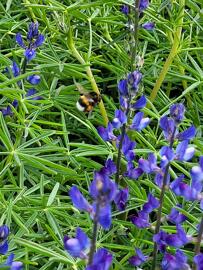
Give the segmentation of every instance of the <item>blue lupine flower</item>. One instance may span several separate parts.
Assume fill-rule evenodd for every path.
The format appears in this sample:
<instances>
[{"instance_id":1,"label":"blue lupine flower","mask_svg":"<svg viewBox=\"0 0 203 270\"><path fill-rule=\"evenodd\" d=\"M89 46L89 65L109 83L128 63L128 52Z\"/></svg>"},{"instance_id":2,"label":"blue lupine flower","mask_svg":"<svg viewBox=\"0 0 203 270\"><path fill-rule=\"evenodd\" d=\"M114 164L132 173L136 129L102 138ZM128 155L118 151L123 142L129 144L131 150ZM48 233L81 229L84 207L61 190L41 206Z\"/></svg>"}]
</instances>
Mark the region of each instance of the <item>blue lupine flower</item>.
<instances>
[{"instance_id":1,"label":"blue lupine flower","mask_svg":"<svg viewBox=\"0 0 203 270\"><path fill-rule=\"evenodd\" d=\"M114 199L114 201L116 205L118 210L120 211L124 211L126 206L126 203L128 199L129 195L129 191L128 187L123 189L119 191L118 191Z\"/></svg>"},{"instance_id":2,"label":"blue lupine flower","mask_svg":"<svg viewBox=\"0 0 203 270\"><path fill-rule=\"evenodd\" d=\"M123 174L126 176L131 179L132 179L136 180L138 178L143 174L143 170L140 168L136 168L134 167L133 163L134 162L128 161L127 165L127 169L125 173Z\"/></svg>"},{"instance_id":3,"label":"blue lupine flower","mask_svg":"<svg viewBox=\"0 0 203 270\"><path fill-rule=\"evenodd\" d=\"M140 97L131 107L132 109L137 110L144 108L146 106L146 102L147 102L146 98L144 95Z\"/></svg>"},{"instance_id":4,"label":"blue lupine flower","mask_svg":"<svg viewBox=\"0 0 203 270\"><path fill-rule=\"evenodd\" d=\"M125 113L126 112L124 112L121 110L116 110L115 113L115 117L112 122L112 126L117 129L118 129L124 124L127 122L127 117Z\"/></svg>"},{"instance_id":5,"label":"blue lupine flower","mask_svg":"<svg viewBox=\"0 0 203 270\"><path fill-rule=\"evenodd\" d=\"M108 230L110 227L112 222L111 213L111 207L110 203L104 200L104 202L101 202L99 207L98 220L99 224L101 225L104 230ZM94 204L93 202L94 215L92 215L93 220L96 212L97 206L97 202L95 202Z\"/></svg>"},{"instance_id":6,"label":"blue lupine flower","mask_svg":"<svg viewBox=\"0 0 203 270\"><path fill-rule=\"evenodd\" d=\"M163 116L160 120L160 126L163 131L165 138L166 139L169 141L171 141L172 136L175 128L175 122L174 120L167 117L168 116Z\"/></svg>"},{"instance_id":7,"label":"blue lupine flower","mask_svg":"<svg viewBox=\"0 0 203 270\"><path fill-rule=\"evenodd\" d=\"M103 140L108 141L115 140L116 138L116 137L113 133L113 127L111 123L109 121L107 128L105 128L101 126L97 128L99 134Z\"/></svg>"},{"instance_id":8,"label":"blue lupine flower","mask_svg":"<svg viewBox=\"0 0 203 270\"><path fill-rule=\"evenodd\" d=\"M122 5L121 10L122 13L126 15L130 14L129 13L129 6L127 5Z\"/></svg>"},{"instance_id":9,"label":"blue lupine flower","mask_svg":"<svg viewBox=\"0 0 203 270\"><path fill-rule=\"evenodd\" d=\"M1 227L0 225L0 254L6 255L5 254L7 253L8 249L8 245L7 238L9 234L9 229L6 225L2 225Z\"/></svg>"},{"instance_id":10,"label":"blue lupine flower","mask_svg":"<svg viewBox=\"0 0 203 270\"><path fill-rule=\"evenodd\" d=\"M149 219L149 214L142 210L138 212L137 216L135 216L135 215L130 218L131 222L136 226L139 228L146 228L150 226Z\"/></svg>"},{"instance_id":11,"label":"blue lupine flower","mask_svg":"<svg viewBox=\"0 0 203 270\"><path fill-rule=\"evenodd\" d=\"M11 66L10 66L13 76L16 77L20 75L20 69L16 62L14 61L13 61ZM9 69L7 66L5 69L5 72L9 73Z\"/></svg>"},{"instance_id":12,"label":"blue lupine flower","mask_svg":"<svg viewBox=\"0 0 203 270\"><path fill-rule=\"evenodd\" d=\"M140 158L138 162L139 166L143 171L143 172L148 173L152 173L159 172L160 170L160 169L157 165L157 161L156 156L152 153L151 152L148 156L148 160L143 160L145 159Z\"/></svg>"},{"instance_id":13,"label":"blue lupine flower","mask_svg":"<svg viewBox=\"0 0 203 270\"><path fill-rule=\"evenodd\" d=\"M126 79L122 79L124 80L120 80L118 84L118 86L119 92L121 96L128 96L129 92L128 94L128 83Z\"/></svg>"},{"instance_id":14,"label":"blue lupine flower","mask_svg":"<svg viewBox=\"0 0 203 270\"><path fill-rule=\"evenodd\" d=\"M163 231L161 231L157 234L154 235L153 240L154 241L157 243L158 247L158 249L162 252L164 252L167 246L171 246L174 247L179 248L189 242L189 238L186 234L182 227L178 224L177 226L176 224L177 232L176 234L169 234Z\"/></svg>"},{"instance_id":15,"label":"blue lupine flower","mask_svg":"<svg viewBox=\"0 0 203 270\"><path fill-rule=\"evenodd\" d=\"M162 170L161 170L157 173L156 174L154 180L155 184L161 188L163 184L163 179L165 174L166 168L162 168ZM166 185L168 185L170 181L170 175L168 172L167 175Z\"/></svg>"},{"instance_id":16,"label":"blue lupine flower","mask_svg":"<svg viewBox=\"0 0 203 270\"><path fill-rule=\"evenodd\" d=\"M12 110L10 106L9 105L5 108L1 109L1 111L4 117L7 116L11 115L9 116L11 116L12 114Z\"/></svg>"},{"instance_id":17,"label":"blue lupine flower","mask_svg":"<svg viewBox=\"0 0 203 270\"><path fill-rule=\"evenodd\" d=\"M15 99L12 103L12 104L15 109L18 105L18 101L16 100Z\"/></svg>"},{"instance_id":18,"label":"blue lupine flower","mask_svg":"<svg viewBox=\"0 0 203 270\"><path fill-rule=\"evenodd\" d=\"M127 110L129 105L128 102L129 98L122 96L119 97L120 106L125 110Z\"/></svg>"},{"instance_id":19,"label":"blue lupine flower","mask_svg":"<svg viewBox=\"0 0 203 270\"><path fill-rule=\"evenodd\" d=\"M145 262L147 261L148 257L149 256L145 256L140 249L137 248L135 249L136 255L129 258L129 263L134 266L139 266Z\"/></svg>"},{"instance_id":20,"label":"blue lupine flower","mask_svg":"<svg viewBox=\"0 0 203 270\"><path fill-rule=\"evenodd\" d=\"M44 36L38 32L38 24L36 21L35 23L31 23L29 26L29 28L27 36L28 45L26 46L20 33L17 33L16 36L16 41L19 45L20 46L25 49L24 54L24 55L28 61L32 60L36 55L36 48L42 45L44 41Z\"/></svg>"},{"instance_id":21,"label":"blue lupine flower","mask_svg":"<svg viewBox=\"0 0 203 270\"><path fill-rule=\"evenodd\" d=\"M137 90L138 90L138 87L142 79L142 74L139 70L135 70L135 71L129 74L128 75L128 80L129 86L130 86L132 91L136 93L133 93L131 91L131 95L134 94L136 94Z\"/></svg>"},{"instance_id":22,"label":"blue lupine flower","mask_svg":"<svg viewBox=\"0 0 203 270\"><path fill-rule=\"evenodd\" d=\"M180 224L184 222L187 218L184 214L180 213L177 209L173 208L172 207L170 214L168 216L168 220L173 223L176 224ZM180 205L176 205L179 207L180 207Z\"/></svg>"},{"instance_id":23,"label":"blue lupine flower","mask_svg":"<svg viewBox=\"0 0 203 270\"><path fill-rule=\"evenodd\" d=\"M105 174L110 175L111 175L115 174L117 170L116 165L113 161L112 159L107 159L105 163L105 165L100 171Z\"/></svg>"},{"instance_id":24,"label":"blue lupine flower","mask_svg":"<svg viewBox=\"0 0 203 270\"><path fill-rule=\"evenodd\" d=\"M177 124L181 122L183 120L185 111L185 108L183 104L179 103L180 104L173 104L170 108L170 116L174 119Z\"/></svg>"},{"instance_id":25,"label":"blue lupine flower","mask_svg":"<svg viewBox=\"0 0 203 270\"><path fill-rule=\"evenodd\" d=\"M176 138L181 141L184 140L189 140L195 137L196 131L195 127L193 125L184 131L176 135Z\"/></svg>"},{"instance_id":26,"label":"blue lupine flower","mask_svg":"<svg viewBox=\"0 0 203 270\"><path fill-rule=\"evenodd\" d=\"M150 213L155 209L159 207L159 200L157 200L150 192L148 195L148 200L143 206L143 211L149 214Z\"/></svg>"},{"instance_id":27,"label":"blue lupine flower","mask_svg":"<svg viewBox=\"0 0 203 270\"><path fill-rule=\"evenodd\" d=\"M137 131L141 131L143 129L149 124L150 120L149 118L143 118L144 114L143 112L138 112L134 117L132 122L132 126L131 124L130 128L135 130Z\"/></svg>"},{"instance_id":28,"label":"blue lupine flower","mask_svg":"<svg viewBox=\"0 0 203 270\"><path fill-rule=\"evenodd\" d=\"M198 192L202 192L203 184L203 156L200 157L199 166L195 166L191 169L190 173L192 178L192 182L191 187L198 191Z\"/></svg>"},{"instance_id":29,"label":"blue lupine flower","mask_svg":"<svg viewBox=\"0 0 203 270\"><path fill-rule=\"evenodd\" d=\"M22 262L14 261L13 262L14 256L14 254L10 254L8 258L7 259L6 263L2 265L0 265L0 268L5 268L6 270L9 265L9 270L21 270L23 269L23 265Z\"/></svg>"},{"instance_id":30,"label":"blue lupine flower","mask_svg":"<svg viewBox=\"0 0 203 270\"><path fill-rule=\"evenodd\" d=\"M203 262L203 253L199 253L198 255L194 256L194 260L193 258L195 265L196 263L197 270L202 270Z\"/></svg>"},{"instance_id":31,"label":"blue lupine flower","mask_svg":"<svg viewBox=\"0 0 203 270\"><path fill-rule=\"evenodd\" d=\"M180 142L177 147L176 150L175 160L176 159L182 161L186 161L190 160L193 156L195 151L194 147L188 147L189 141L187 140L183 140L185 141Z\"/></svg>"},{"instance_id":32,"label":"blue lupine flower","mask_svg":"<svg viewBox=\"0 0 203 270\"><path fill-rule=\"evenodd\" d=\"M163 270L178 270L182 269L183 270L190 269L189 265L187 263L187 257L181 250L177 250L175 254L173 255L166 252L164 255L161 266Z\"/></svg>"},{"instance_id":33,"label":"blue lupine flower","mask_svg":"<svg viewBox=\"0 0 203 270\"><path fill-rule=\"evenodd\" d=\"M94 255L92 264L86 267L86 270L108 270L110 267L112 263L112 254L109 253L108 250L104 249L105 248L101 248L97 250L97 251Z\"/></svg>"},{"instance_id":34,"label":"blue lupine flower","mask_svg":"<svg viewBox=\"0 0 203 270\"><path fill-rule=\"evenodd\" d=\"M160 150L161 160L161 164L160 164L162 168L166 167L167 164L174 159L174 155L175 156L172 149L168 146L163 146Z\"/></svg>"},{"instance_id":35,"label":"blue lupine flower","mask_svg":"<svg viewBox=\"0 0 203 270\"><path fill-rule=\"evenodd\" d=\"M114 200L116 194L117 188L116 184L112 181L109 179L108 175L106 175L102 170L100 171L96 171L94 174L94 178L90 186L89 190L91 195L93 199L98 199L101 195L102 197L103 204L105 202L110 202Z\"/></svg>"},{"instance_id":36,"label":"blue lupine flower","mask_svg":"<svg viewBox=\"0 0 203 270\"><path fill-rule=\"evenodd\" d=\"M139 8L140 12L143 12L147 7L148 9L149 4L149 0L140 0L140 4Z\"/></svg>"},{"instance_id":37,"label":"blue lupine flower","mask_svg":"<svg viewBox=\"0 0 203 270\"><path fill-rule=\"evenodd\" d=\"M77 187L75 186L73 186L70 190L69 194L71 199L74 206L75 207L79 209L79 210L86 211L90 213L91 213L93 209L92 208L92 207L84 197Z\"/></svg>"},{"instance_id":38,"label":"blue lupine flower","mask_svg":"<svg viewBox=\"0 0 203 270\"><path fill-rule=\"evenodd\" d=\"M84 234L83 230L78 227L76 230L76 238L69 238L69 237L65 235L64 238L64 247L68 252L71 256L76 257L83 259L87 258L87 256L85 252L89 247L90 243L89 239L85 233Z\"/></svg>"},{"instance_id":39,"label":"blue lupine flower","mask_svg":"<svg viewBox=\"0 0 203 270\"><path fill-rule=\"evenodd\" d=\"M40 100L43 98L40 96L35 96L37 92L36 89L32 88L28 90L26 96L27 97L29 97L26 99L36 100ZM32 97L33 96L35 97Z\"/></svg>"},{"instance_id":40,"label":"blue lupine flower","mask_svg":"<svg viewBox=\"0 0 203 270\"><path fill-rule=\"evenodd\" d=\"M41 80L39 75L33 74L35 75L31 75L27 77L27 81L33 85L35 85L39 84Z\"/></svg>"},{"instance_id":41,"label":"blue lupine flower","mask_svg":"<svg viewBox=\"0 0 203 270\"><path fill-rule=\"evenodd\" d=\"M122 146L122 151L127 160L130 161L134 160L135 156L134 150L136 143L130 140L130 139L125 133ZM118 141L120 138L121 137L118 137Z\"/></svg>"},{"instance_id":42,"label":"blue lupine flower","mask_svg":"<svg viewBox=\"0 0 203 270\"><path fill-rule=\"evenodd\" d=\"M150 31L154 29L155 25L154 22L147 22L141 25L143 29L144 28L146 30Z\"/></svg>"},{"instance_id":43,"label":"blue lupine flower","mask_svg":"<svg viewBox=\"0 0 203 270\"><path fill-rule=\"evenodd\" d=\"M183 182L184 176L185 175L181 175L170 184L170 187L176 195L181 196L183 196L186 200L191 201L198 200L202 198L200 196L199 198L199 194L198 190L195 189L195 187L191 187L187 184Z\"/></svg>"}]
</instances>

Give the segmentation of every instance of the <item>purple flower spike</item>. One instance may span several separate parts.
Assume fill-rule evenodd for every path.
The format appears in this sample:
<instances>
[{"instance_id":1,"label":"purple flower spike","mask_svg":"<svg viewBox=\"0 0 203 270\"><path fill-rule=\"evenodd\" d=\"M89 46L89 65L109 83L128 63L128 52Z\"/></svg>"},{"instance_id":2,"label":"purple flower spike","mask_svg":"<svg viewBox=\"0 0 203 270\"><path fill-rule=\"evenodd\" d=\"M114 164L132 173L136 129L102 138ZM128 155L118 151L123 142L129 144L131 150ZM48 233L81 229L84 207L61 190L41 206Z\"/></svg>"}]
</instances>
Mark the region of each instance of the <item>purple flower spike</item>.
<instances>
[{"instance_id":1,"label":"purple flower spike","mask_svg":"<svg viewBox=\"0 0 203 270\"><path fill-rule=\"evenodd\" d=\"M76 257L83 259L84 259L87 257L85 253L84 252L89 246L90 244L89 239L85 233L78 227L76 230L76 238L69 238L68 236L64 236L64 247L67 252L68 250L68 252L71 256Z\"/></svg>"},{"instance_id":2,"label":"purple flower spike","mask_svg":"<svg viewBox=\"0 0 203 270\"><path fill-rule=\"evenodd\" d=\"M154 29L155 25L154 22L147 22L141 25L143 29L144 28L146 30L150 31Z\"/></svg>"},{"instance_id":3,"label":"purple flower spike","mask_svg":"<svg viewBox=\"0 0 203 270\"><path fill-rule=\"evenodd\" d=\"M104 249L105 248L100 248L94 255L93 259L93 263L89 266L86 267L86 270L109 270L110 267L112 263L112 254L109 253L108 250Z\"/></svg>"},{"instance_id":4,"label":"purple flower spike","mask_svg":"<svg viewBox=\"0 0 203 270\"><path fill-rule=\"evenodd\" d=\"M35 58L36 54L36 51L33 49L27 48L24 53L24 55L28 61L30 61Z\"/></svg>"},{"instance_id":5,"label":"purple flower spike","mask_svg":"<svg viewBox=\"0 0 203 270\"><path fill-rule=\"evenodd\" d=\"M116 197L115 196L114 201L116 205L118 210L120 211L124 211L126 206L126 203L128 199L129 195L129 189L127 188L125 188L117 192Z\"/></svg>"},{"instance_id":6,"label":"purple flower spike","mask_svg":"<svg viewBox=\"0 0 203 270\"><path fill-rule=\"evenodd\" d=\"M197 270L202 270L203 268L202 269L203 263L203 253L200 253L194 257L194 263L196 264L197 268Z\"/></svg>"},{"instance_id":7,"label":"purple flower spike","mask_svg":"<svg viewBox=\"0 0 203 270\"><path fill-rule=\"evenodd\" d=\"M122 79L124 80L120 80L118 84L118 86L119 92L121 96L128 96L128 83L126 79Z\"/></svg>"},{"instance_id":8,"label":"purple flower spike","mask_svg":"<svg viewBox=\"0 0 203 270\"><path fill-rule=\"evenodd\" d=\"M184 140L189 140L195 137L196 131L195 127L193 125L184 131L176 135L176 138L181 141Z\"/></svg>"},{"instance_id":9,"label":"purple flower spike","mask_svg":"<svg viewBox=\"0 0 203 270\"><path fill-rule=\"evenodd\" d=\"M175 255L170 254L166 252L162 261L162 263L161 265L163 270L181 270L179 269L185 270L189 270L190 268L188 264L187 263L187 257L181 250L177 250L175 254Z\"/></svg>"},{"instance_id":10,"label":"purple flower spike","mask_svg":"<svg viewBox=\"0 0 203 270\"><path fill-rule=\"evenodd\" d=\"M189 141L187 140L185 140L178 144L176 151L176 156L174 157L178 160L182 161L186 161L190 160L193 156L195 151L194 147L189 147L188 149L188 145Z\"/></svg>"},{"instance_id":11,"label":"purple flower spike","mask_svg":"<svg viewBox=\"0 0 203 270\"><path fill-rule=\"evenodd\" d=\"M175 104L170 107L170 116L174 119L177 124L181 122L182 121L184 117L185 109L184 105L180 103L181 104Z\"/></svg>"},{"instance_id":12,"label":"purple flower spike","mask_svg":"<svg viewBox=\"0 0 203 270\"><path fill-rule=\"evenodd\" d=\"M129 6L127 5L122 5L121 10L122 13L126 15L130 14L129 13Z\"/></svg>"},{"instance_id":13,"label":"purple flower spike","mask_svg":"<svg viewBox=\"0 0 203 270\"><path fill-rule=\"evenodd\" d=\"M146 98L144 95L142 96L133 104L131 108L135 110L138 110L144 108L146 106L146 102L147 102Z\"/></svg>"},{"instance_id":14,"label":"purple flower spike","mask_svg":"<svg viewBox=\"0 0 203 270\"><path fill-rule=\"evenodd\" d=\"M187 218L186 216L180 213L177 209L173 208L172 207L170 214L168 216L168 220L173 223L176 224L180 224L184 222ZM179 206L180 208L180 205L176 205Z\"/></svg>"},{"instance_id":15,"label":"purple flower spike","mask_svg":"<svg viewBox=\"0 0 203 270\"><path fill-rule=\"evenodd\" d=\"M69 195L71 199L74 206L75 207L80 210L86 211L90 213L92 212L92 207L84 197L77 187L75 186L74 186L70 189L69 194Z\"/></svg>"},{"instance_id":16,"label":"purple flower spike","mask_svg":"<svg viewBox=\"0 0 203 270\"><path fill-rule=\"evenodd\" d=\"M127 109L129 105L128 102L128 98L123 96L120 96L119 99L120 105L124 110L128 110Z\"/></svg>"},{"instance_id":17,"label":"purple flower spike","mask_svg":"<svg viewBox=\"0 0 203 270\"><path fill-rule=\"evenodd\" d=\"M125 113L126 112L124 112L121 110L116 110L115 113L115 117L112 122L112 126L117 129L118 129L124 124L127 122L127 117Z\"/></svg>"},{"instance_id":18,"label":"purple flower spike","mask_svg":"<svg viewBox=\"0 0 203 270\"><path fill-rule=\"evenodd\" d=\"M35 74L36 75L32 75L28 77L27 76L27 81L33 85L35 85L39 84L41 79L40 80L40 76Z\"/></svg>"},{"instance_id":19,"label":"purple flower spike","mask_svg":"<svg viewBox=\"0 0 203 270\"><path fill-rule=\"evenodd\" d=\"M25 49L26 47L23 41L22 36L20 33L17 33L16 36L16 41L20 47L21 47Z\"/></svg>"},{"instance_id":20,"label":"purple flower spike","mask_svg":"<svg viewBox=\"0 0 203 270\"><path fill-rule=\"evenodd\" d=\"M143 173L143 170L140 168L135 168L132 162L130 160L127 165L127 170L124 175L131 179L137 180L135 179L139 178Z\"/></svg>"},{"instance_id":21,"label":"purple flower spike","mask_svg":"<svg viewBox=\"0 0 203 270\"><path fill-rule=\"evenodd\" d=\"M129 258L129 263L134 266L139 266L145 262L147 261L148 256L145 256L140 249L136 248L135 250L136 254L136 256L133 256Z\"/></svg>"},{"instance_id":22,"label":"purple flower spike","mask_svg":"<svg viewBox=\"0 0 203 270\"><path fill-rule=\"evenodd\" d=\"M97 129L99 134L104 141L108 141L115 140L116 138L116 137L113 133L113 127L111 123L109 121L107 128L101 127L103 126L98 127L98 129Z\"/></svg>"},{"instance_id":23,"label":"purple flower spike","mask_svg":"<svg viewBox=\"0 0 203 270\"><path fill-rule=\"evenodd\" d=\"M148 202L143 205L143 210L144 212L149 214L150 213L155 209L159 207L159 200L158 200L150 193L149 192L148 198Z\"/></svg>"},{"instance_id":24,"label":"purple flower spike","mask_svg":"<svg viewBox=\"0 0 203 270\"><path fill-rule=\"evenodd\" d=\"M147 7L148 9L149 4L149 0L140 0L140 4L139 8L140 12L143 12Z\"/></svg>"},{"instance_id":25,"label":"purple flower spike","mask_svg":"<svg viewBox=\"0 0 203 270\"><path fill-rule=\"evenodd\" d=\"M138 212L138 216L135 216L131 217L131 221L136 227L141 228L146 228L150 226L149 220L149 216L147 212L146 214L146 212L142 210Z\"/></svg>"},{"instance_id":26,"label":"purple flower spike","mask_svg":"<svg viewBox=\"0 0 203 270\"><path fill-rule=\"evenodd\" d=\"M131 129L133 129L137 131L141 131L143 129L149 124L150 120L149 118L143 118L144 114L143 112L138 112L134 117L132 122Z\"/></svg>"}]
</instances>

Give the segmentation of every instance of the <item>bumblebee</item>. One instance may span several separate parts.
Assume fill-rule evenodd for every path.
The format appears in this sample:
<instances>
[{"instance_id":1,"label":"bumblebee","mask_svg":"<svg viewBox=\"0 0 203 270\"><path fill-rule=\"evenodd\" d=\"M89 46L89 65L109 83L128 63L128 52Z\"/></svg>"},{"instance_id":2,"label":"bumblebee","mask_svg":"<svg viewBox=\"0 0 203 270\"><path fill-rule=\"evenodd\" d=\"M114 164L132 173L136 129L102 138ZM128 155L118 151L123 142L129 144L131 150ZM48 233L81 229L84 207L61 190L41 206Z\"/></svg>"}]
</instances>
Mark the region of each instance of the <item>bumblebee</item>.
<instances>
[{"instance_id":1,"label":"bumblebee","mask_svg":"<svg viewBox=\"0 0 203 270\"><path fill-rule=\"evenodd\" d=\"M101 96L94 92L92 92L85 94L81 94L80 98L79 99L76 104L77 109L80 111L87 112L91 112L96 105L101 101Z\"/></svg>"},{"instance_id":2,"label":"bumblebee","mask_svg":"<svg viewBox=\"0 0 203 270\"><path fill-rule=\"evenodd\" d=\"M80 84L75 82L75 84L80 93L80 97L76 104L76 107L79 111L86 112L90 113L93 109L101 100L101 95L98 94L94 92L90 92L88 93Z\"/></svg>"}]
</instances>

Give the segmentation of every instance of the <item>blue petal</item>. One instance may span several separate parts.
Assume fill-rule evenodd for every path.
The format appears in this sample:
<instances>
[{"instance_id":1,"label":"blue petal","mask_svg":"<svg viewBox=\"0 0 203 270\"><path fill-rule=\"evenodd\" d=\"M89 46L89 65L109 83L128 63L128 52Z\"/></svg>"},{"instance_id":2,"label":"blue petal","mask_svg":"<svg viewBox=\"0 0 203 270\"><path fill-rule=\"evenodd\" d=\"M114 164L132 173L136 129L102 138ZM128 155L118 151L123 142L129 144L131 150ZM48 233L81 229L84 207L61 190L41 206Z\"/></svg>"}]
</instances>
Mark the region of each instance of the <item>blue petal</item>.
<instances>
[{"instance_id":1,"label":"blue petal","mask_svg":"<svg viewBox=\"0 0 203 270\"><path fill-rule=\"evenodd\" d=\"M0 254L5 255L7 253L8 249L8 243L9 242L5 241L1 243L0 244Z\"/></svg>"},{"instance_id":2,"label":"blue petal","mask_svg":"<svg viewBox=\"0 0 203 270\"><path fill-rule=\"evenodd\" d=\"M27 81L32 84L35 85L39 84L41 80L39 75L38 75L34 74L36 75L31 75L27 77Z\"/></svg>"},{"instance_id":3,"label":"blue petal","mask_svg":"<svg viewBox=\"0 0 203 270\"><path fill-rule=\"evenodd\" d=\"M36 51L33 49L26 49L24 53L24 55L28 61L30 61L35 58L36 54Z\"/></svg>"},{"instance_id":4,"label":"blue petal","mask_svg":"<svg viewBox=\"0 0 203 270\"><path fill-rule=\"evenodd\" d=\"M33 45L34 48L36 48L42 45L45 39L44 36L45 35L39 34L36 40Z\"/></svg>"},{"instance_id":5,"label":"blue petal","mask_svg":"<svg viewBox=\"0 0 203 270\"><path fill-rule=\"evenodd\" d=\"M91 206L76 186L73 186L70 190L69 194L71 199L74 206L80 210L81 210L85 211L90 212L92 211L92 207Z\"/></svg>"},{"instance_id":6,"label":"blue petal","mask_svg":"<svg viewBox=\"0 0 203 270\"><path fill-rule=\"evenodd\" d=\"M190 127L184 131L180 133L176 136L179 140L189 140L195 137L196 131L195 127L193 126Z\"/></svg>"},{"instance_id":7,"label":"blue petal","mask_svg":"<svg viewBox=\"0 0 203 270\"><path fill-rule=\"evenodd\" d=\"M147 22L143 24L142 23L142 28L144 28L146 30L150 31L154 29L155 25L155 23L153 22Z\"/></svg>"},{"instance_id":8,"label":"blue petal","mask_svg":"<svg viewBox=\"0 0 203 270\"><path fill-rule=\"evenodd\" d=\"M89 247L90 243L89 239L85 233L84 234L83 230L78 227L76 230L76 237L79 241L82 249L87 249Z\"/></svg>"},{"instance_id":9,"label":"blue petal","mask_svg":"<svg viewBox=\"0 0 203 270\"><path fill-rule=\"evenodd\" d=\"M146 102L147 102L146 98L144 95L142 96L132 105L132 109L136 110L144 108L146 106Z\"/></svg>"},{"instance_id":10,"label":"blue petal","mask_svg":"<svg viewBox=\"0 0 203 270\"><path fill-rule=\"evenodd\" d=\"M23 41L22 37L20 33L17 33L16 36L16 41L19 45L20 46L25 49L26 47Z\"/></svg>"}]
</instances>

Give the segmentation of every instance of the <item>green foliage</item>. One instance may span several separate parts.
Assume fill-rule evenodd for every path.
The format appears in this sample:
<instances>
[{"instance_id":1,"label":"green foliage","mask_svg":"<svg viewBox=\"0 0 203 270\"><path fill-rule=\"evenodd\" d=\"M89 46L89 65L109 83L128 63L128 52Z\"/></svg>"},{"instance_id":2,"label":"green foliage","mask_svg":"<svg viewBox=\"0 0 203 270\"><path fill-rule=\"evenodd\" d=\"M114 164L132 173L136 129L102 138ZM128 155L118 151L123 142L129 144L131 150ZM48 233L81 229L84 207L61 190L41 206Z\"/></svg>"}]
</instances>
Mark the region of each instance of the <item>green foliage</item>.
<instances>
[{"instance_id":1,"label":"green foliage","mask_svg":"<svg viewBox=\"0 0 203 270\"><path fill-rule=\"evenodd\" d=\"M117 93L117 81L125 76L129 70L130 62L129 50L131 41L129 31L126 27L126 18L120 11L120 4L125 3L133 4L133 1L122 1L100 0L96 1L80 0L66 0L62 1L52 0L3 0L0 5L0 107L3 108L17 99L19 103L19 110L13 109L13 116L4 118L0 113L0 225L4 223L11 227L10 250L16 254L16 259L22 261L26 270L38 269L42 270L49 269L84 269L84 263L71 257L63 249L63 234L74 235L76 226L82 227L90 237L92 222L86 214L80 213L73 207L67 194L70 187L76 183L88 197L87 189L95 169L100 169L107 157L116 157L117 151L114 146L103 141L98 134L96 127L105 124L99 109L95 108L90 118L76 109L75 104L80 95L74 86L73 78L87 89L92 91L92 85L86 69L90 67L98 87L102 94L108 116L111 120L118 104ZM144 110L152 119L151 125L140 134L134 132L130 135L137 141L136 155L145 157L149 152L157 150L165 143L157 124L160 116L166 113L171 104L182 101L187 105L186 117L183 128L193 122L198 128L198 134L194 142L197 148L196 156L202 155L203 145L202 139L203 85L202 35L203 25L203 4L196 0L186 0L183 22L183 31L177 55L172 63L154 103ZM169 1L153 0L140 22L152 20L157 24L155 30L151 32L140 29L138 48L145 61L142 71L144 75L142 90L149 96L170 51L173 41L173 32L179 20L180 11L178 1ZM119 212L113 211L113 226L109 232L99 231L97 247L106 247L114 254L113 270L129 269L128 259L134 252L134 246L143 247L146 242L150 247L143 250L146 255L153 250L152 231L138 230L129 220L123 221L118 218ZM46 37L44 45L38 51L36 59L28 65L26 73L16 78L9 78L3 71L14 60L21 66L24 51L15 44L15 34L20 31L24 36L31 18L40 22L40 29ZM146 201L148 189L159 195L161 190L154 185L152 179L143 176L140 181L126 181L130 188L131 197L126 212L138 209ZM16 83L34 73L40 75L42 80L37 89L38 93L44 99L32 100L24 96L29 87L27 82L21 90ZM191 205L185 203L184 209L178 209L188 217L185 228L192 235L199 220L200 211L195 203ZM193 164L188 162L183 165L173 161L171 172L172 180L181 173L187 174ZM169 213L171 207L176 205L177 199L171 192L167 192L164 204L164 213ZM83 61L77 58L71 49L69 44L73 41ZM172 225L168 229L165 225L164 230L176 230ZM186 253L192 260L192 250ZM73 40L69 39L71 31Z\"/></svg>"}]
</instances>

